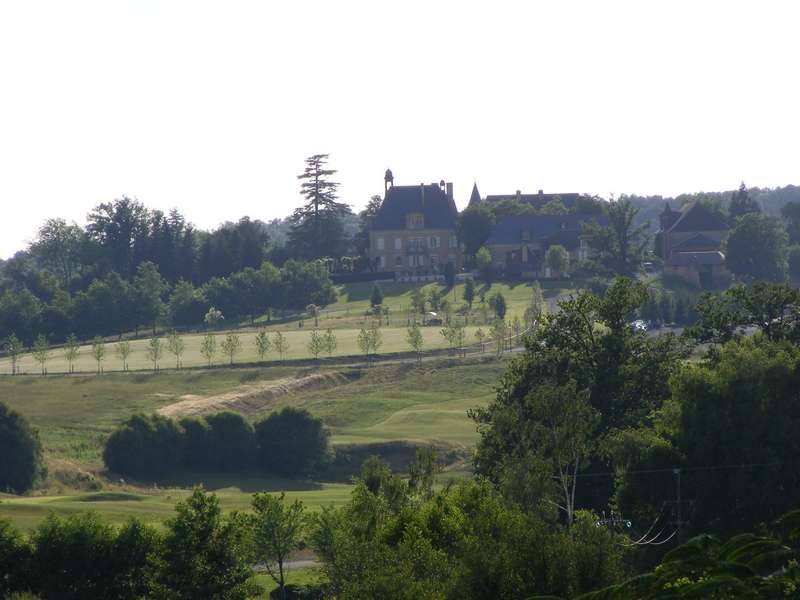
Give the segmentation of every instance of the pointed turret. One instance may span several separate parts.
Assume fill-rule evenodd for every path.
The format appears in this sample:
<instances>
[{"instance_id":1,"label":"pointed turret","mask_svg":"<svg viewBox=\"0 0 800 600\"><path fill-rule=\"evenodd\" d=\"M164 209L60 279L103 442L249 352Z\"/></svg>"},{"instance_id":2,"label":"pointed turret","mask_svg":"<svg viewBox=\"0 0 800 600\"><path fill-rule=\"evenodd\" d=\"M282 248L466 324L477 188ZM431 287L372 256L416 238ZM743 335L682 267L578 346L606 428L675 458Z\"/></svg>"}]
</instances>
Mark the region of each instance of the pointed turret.
<instances>
[{"instance_id":1,"label":"pointed turret","mask_svg":"<svg viewBox=\"0 0 800 600\"><path fill-rule=\"evenodd\" d=\"M481 198L476 183L474 183L469 202L469 207L476 206L481 203Z\"/></svg>"}]
</instances>

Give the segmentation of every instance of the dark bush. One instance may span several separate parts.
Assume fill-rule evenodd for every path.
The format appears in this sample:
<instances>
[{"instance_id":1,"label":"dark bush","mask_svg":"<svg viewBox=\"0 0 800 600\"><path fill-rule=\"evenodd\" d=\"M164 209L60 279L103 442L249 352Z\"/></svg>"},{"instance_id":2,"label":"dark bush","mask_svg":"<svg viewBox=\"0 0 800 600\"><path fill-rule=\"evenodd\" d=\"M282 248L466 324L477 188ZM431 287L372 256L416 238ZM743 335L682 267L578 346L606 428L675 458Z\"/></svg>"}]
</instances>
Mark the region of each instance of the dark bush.
<instances>
[{"instance_id":1,"label":"dark bush","mask_svg":"<svg viewBox=\"0 0 800 600\"><path fill-rule=\"evenodd\" d=\"M18 531L13 528L8 520L0 520L0 598L8 598L14 593L28 590L27 570L31 554L30 547L23 539Z\"/></svg>"},{"instance_id":2,"label":"dark bush","mask_svg":"<svg viewBox=\"0 0 800 600\"><path fill-rule=\"evenodd\" d=\"M265 470L288 476L293 475L308 475L327 461L329 448L329 435L320 419L313 417L307 410L288 407L272 414L255 426L255 436L259 451L259 463Z\"/></svg>"},{"instance_id":3,"label":"dark bush","mask_svg":"<svg viewBox=\"0 0 800 600\"><path fill-rule=\"evenodd\" d=\"M22 493L30 489L41 479L45 471L42 456L42 450L37 431L18 413L10 409L4 404L0 402L0 458L0 491L8 491L16 493Z\"/></svg>"},{"instance_id":4,"label":"dark bush","mask_svg":"<svg viewBox=\"0 0 800 600\"><path fill-rule=\"evenodd\" d=\"M255 462L256 451L253 427L239 414L230 412L216 413L205 418L210 430L212 443L211 450L212 467L225 471L234 471L249 467Z\"/></svg>"},{"instance_id":5,"label":"dark bush","mask_svg":"<svg viewBox=\"0 0 800 600\"><path fill-rule=\"evenodd\" d=\"M103 600L111 598L122 600L138 598L146 590L147 582L144 574L149 557L155 546L153 533L141 524L129 523L117 534L113 527L100 521L96 514L89 512L68 517L64 519L51 515L32 533L33 553L33 589L43 597L64 600Z\"/></svg>"},{"instance_id":6,"label":"dark bush","mask_svg":"<svg viewBox=\"0 0 800 600\"><path fill-rule=\"evenodd\" d=\"M180 420L180 425L184 433L184 458L183 463L185 467L196 469L208 469L212 467L213 457L213 436L211 428L205 419L187 418L189 417Z\"/></svg>"},{"instance_id":7,"label":"dark bush","mask_svg":"<svg viewBox=\"0 0 800 600\"><path fill-rule=\"evenodd\" d=\"M172 471L183 463L183 431L173 420L157 415L146 415L138 414L133 416L119 428L111 434L106 443L104 454L104 462L111 471L143 479L158 478Z\"/></svg>"}]
</instances>

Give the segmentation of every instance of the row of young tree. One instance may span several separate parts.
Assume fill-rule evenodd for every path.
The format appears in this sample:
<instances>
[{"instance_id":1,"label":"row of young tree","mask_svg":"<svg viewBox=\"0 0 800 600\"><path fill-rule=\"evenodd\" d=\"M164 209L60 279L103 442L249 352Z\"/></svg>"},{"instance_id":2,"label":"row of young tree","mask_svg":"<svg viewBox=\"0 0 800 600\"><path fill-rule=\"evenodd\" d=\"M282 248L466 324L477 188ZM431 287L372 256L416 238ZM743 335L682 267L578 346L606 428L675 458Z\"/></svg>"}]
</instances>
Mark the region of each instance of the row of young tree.
<instances>
[{"instance_id":1,"label":"row of young tree","mask_svg":"<svg viewBox=\"0 0 800 600\"><path fill-rule=\"evenodd\" d=\"M42 376L48 373L47 364L56 351L44 336L37 336L29 350L13 333L3 347L10 359L12 376L20 373L20 360L28 350L40 367ZM144 349L147 362L151 364L154 371L158 371L167 354L172 355L176 369L184 368L183 357L187 348L185 338L173 330L165 339L157 336L149 338ZM212 333L205 334L201 339L199 351L209 367L214 366L216 357L221 354L232 366L237 356L245 350L241 335L230 332L223 336ZM105 338L97 337L89 345L89 351L96 364L96 373L103 373L105 362L109 355L109 345L122 371L129 371L129 361L136 351L129 340L123 340L107 345ZM288 337L278 330L271 337L263 328L252 338L258 361L263 362L273 350L282 361L290 348ZM323 335L314 329L308 345L309 353L316 358L323 351L331 354L336 350L337 340L332 330L328 329ZM82 347L75 335L70 335L60 350L67 365L67 373L74 373L76 364L82 353ZM209 312L213 314L213 307Z\"/></svg>"},{"instance_id":2,"label":"row of young tree","mask_svg":"<svg viewBox=\"0 0 800 600\"><path fill-rule=\"evenodd\" d=\"M335 300L336 293L326 268L318 263L306 263L289 260L279 269L266 261L256 269L248 267L227 277L215 277L199 288L182 279L172 288L161 276L156 266L148 262L140 264L132 281L127 281L114 272L93 281L87 290L73 295L56 289L42 300L26 289L8 290L0 296L0 330L8 336L12 333L28 345L39 335L60 343L76 332L84 340L98 335L103 337L138 331L142 327L172 326L177 327L201 327L210 308L216 308L230 323L246 318L251 321L265 313L270 317L272 309L288 309L301 310L310 303L323 306Z\"/></svg>"},{"instance_id":3,"label":"row of young tree","mask_svg":"<svg viewBox=\"0 0 800 600\"><path fill-rule=\"evenodd\" d=\"M103 456L104 463L111 472L144 481L153 481L185 470L231 472L240 473L258 469L271 474L294 477L308 476L323 468L331 456L328 440L329 434L319 419L313 417L305 410L287 407L253 424L237 413L223 412L196 418L188 417L176 420L158 415L134 415L117 428L106 441Z\"/></svg>"}]
</instances>

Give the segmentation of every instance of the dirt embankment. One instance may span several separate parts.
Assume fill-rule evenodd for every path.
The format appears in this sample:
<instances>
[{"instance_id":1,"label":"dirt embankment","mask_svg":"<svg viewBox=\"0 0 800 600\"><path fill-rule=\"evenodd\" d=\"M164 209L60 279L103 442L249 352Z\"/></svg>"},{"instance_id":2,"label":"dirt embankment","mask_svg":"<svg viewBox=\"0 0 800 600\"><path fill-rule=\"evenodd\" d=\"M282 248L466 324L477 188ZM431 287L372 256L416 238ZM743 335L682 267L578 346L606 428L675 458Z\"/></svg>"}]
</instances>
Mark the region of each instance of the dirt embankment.
<instances>
[{"instance_id":1,"label":"dirt embankment","mask_svg":"<svg viewBox=\"0 0 800 600\"><path fill-rule=\"evenodd\" d=\"M158 413L167 417L177 418L185 416L200 416L225 411L232 411L251 416L277 403L284 395L316 389L331 387L345 383L354 377L353 373L331 372L329 373L318 373L296 377L291 377L245 384L223 394L211 396L185 395L178 402L159 408Z\"/></svg>"}]
</instances>

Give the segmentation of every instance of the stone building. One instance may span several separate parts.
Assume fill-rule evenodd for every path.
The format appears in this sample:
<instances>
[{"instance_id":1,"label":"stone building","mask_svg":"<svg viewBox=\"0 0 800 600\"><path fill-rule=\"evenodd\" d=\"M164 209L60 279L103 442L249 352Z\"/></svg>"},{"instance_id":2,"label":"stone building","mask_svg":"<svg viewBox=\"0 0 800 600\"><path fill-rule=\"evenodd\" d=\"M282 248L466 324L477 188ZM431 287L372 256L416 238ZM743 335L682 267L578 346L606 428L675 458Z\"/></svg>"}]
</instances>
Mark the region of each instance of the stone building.
<instances>
[{"instance_id":1,"label":"stone building","mask_svg":"<svg viewBox=\"0 0 800 600\"><path fill-rule=\"evenodd\" d=\"M450 262L457 272L462 266L462 258L456 235L456 228L458 213L453 196L453 183L425 184L405 186L394 186L392 172L387 170L385 178L385 195L382 205L373 219L370 231L370 243L369 256L372 268L378 271L393 272L397 280L433 280L443 278L445 266Z\"/></svg>"},{"instance_id":2,"label":"stone building","mask_svg":"<svg viewBox=\"0 0 800 600\"><path fill-rule=\"evenodd\" d=\"M664 273L675 275L701 288L722 287L730 281L730 274L725 267L725 258L722 252L723 244L729 232L729 227L723 219L702 203L694 202L686 205L679 211L672 210L668 202L660 216L660 229L656 238L656 251L664 260Z\"/></svg>"},{"instance_id":3,"label":"stone building","mask_svg":"<svg viewBox=\"0 0 800 600\"><path fill-rule=\"evenodd\" d=\"M580 214L567 215L548 215L508 217L493 227L492 231L485 245L491 251L494 270L503 277L514 278L534 278L555 276L560 274L552 273L545 263L545 254L551 245L561 245L569 252L571 266L589 258L590 249L581 237L582 224L592 220L602 224L607 223L606 217Z\"/></svg>"}]
</instances>

